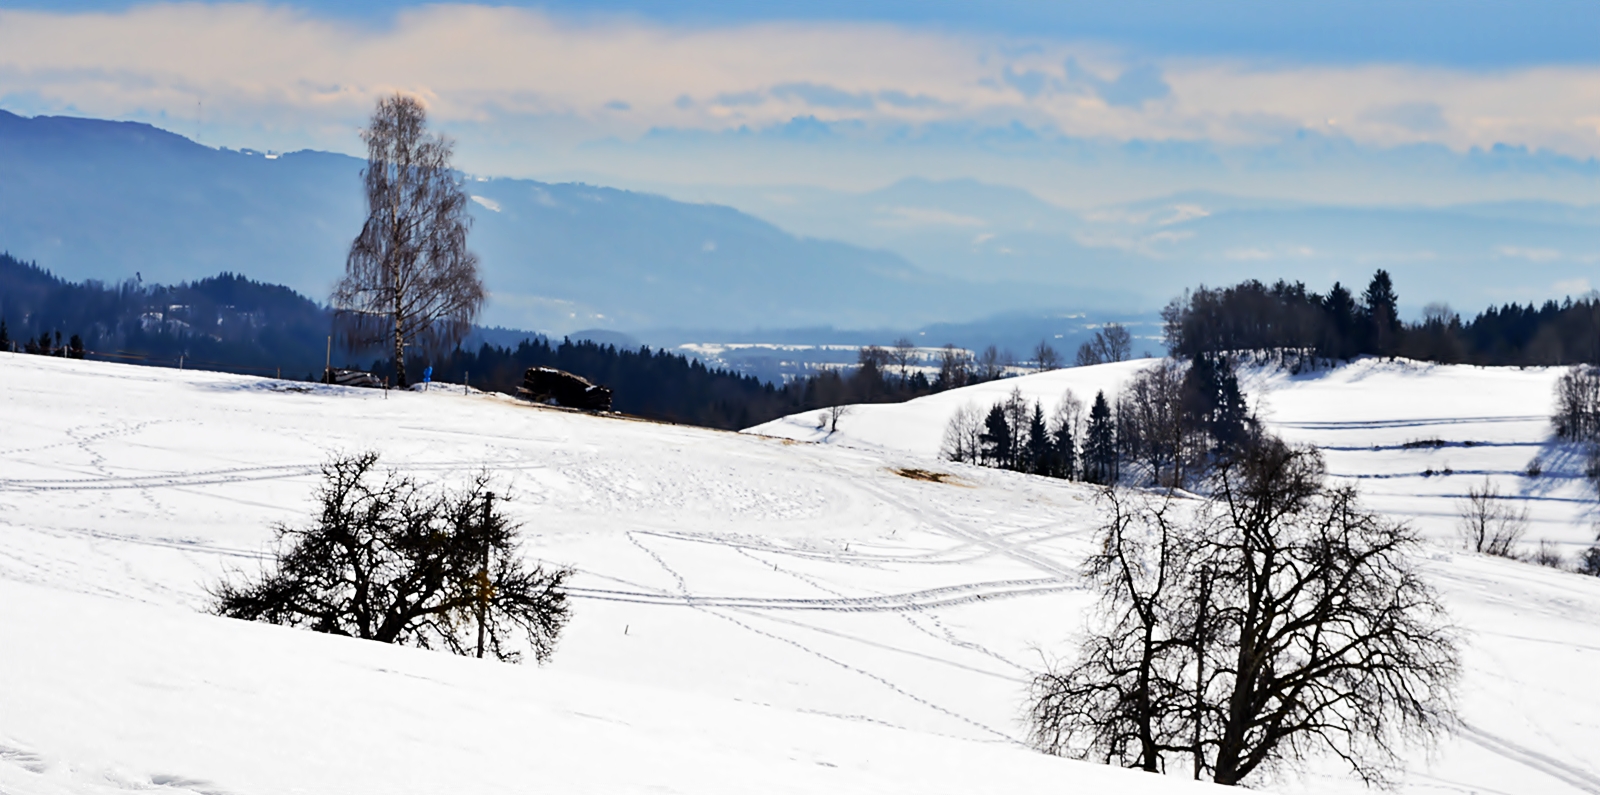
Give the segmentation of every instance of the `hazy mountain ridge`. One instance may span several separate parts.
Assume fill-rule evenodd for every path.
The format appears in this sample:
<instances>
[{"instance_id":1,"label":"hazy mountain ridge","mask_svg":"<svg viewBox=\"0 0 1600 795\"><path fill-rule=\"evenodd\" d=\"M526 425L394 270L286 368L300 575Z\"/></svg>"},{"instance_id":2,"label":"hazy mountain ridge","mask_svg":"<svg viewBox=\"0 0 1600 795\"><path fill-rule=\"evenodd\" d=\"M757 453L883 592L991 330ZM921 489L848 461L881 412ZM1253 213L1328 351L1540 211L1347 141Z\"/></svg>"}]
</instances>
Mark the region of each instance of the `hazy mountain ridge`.
<instances>
[{"instance_id":1,"label":"hazy mountain ridge","mask_svg":"<svg viewBox=\"0 0 1600 795\"><path fill-rule=\"evenodd\" d=\"M476 197L472 246L483 258L483 274L492 294L485 322L559 333L589 327L632 329L690 325L729 328L818 325L905 326L996 311L1034 292L1026 288L973 287L964 280L927 273L893 253L795 235L730 207L680 202L654 195L580 184L553 184L513 179L472 179L467 188ZM120 281L130 276L171 283L229 271L289 286L314 298L325 296L342 269L345 253L363 218L359 158L314 151L274 155L206 147L150 125L59 117L23 118L0 110L0 246L68 278Z\"/></svg>"}]
</instances>

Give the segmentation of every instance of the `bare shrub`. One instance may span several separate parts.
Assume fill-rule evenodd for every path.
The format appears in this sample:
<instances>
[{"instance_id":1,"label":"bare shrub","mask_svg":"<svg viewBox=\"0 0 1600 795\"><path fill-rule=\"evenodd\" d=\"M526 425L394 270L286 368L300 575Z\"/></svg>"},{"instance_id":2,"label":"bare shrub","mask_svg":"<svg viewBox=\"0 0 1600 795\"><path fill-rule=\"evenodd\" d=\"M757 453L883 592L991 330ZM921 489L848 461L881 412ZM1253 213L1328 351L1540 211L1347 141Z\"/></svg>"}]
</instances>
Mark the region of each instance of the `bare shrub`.
<instances>
[{"instance_id":1,"label":"bare shrub","mask_svg":"<svg viewBox=\"0 0 1600 795\"><path fill-rule=\"evenodd\" d=\"M1516 557L1516 547L1527 529L1529 516L1526 507L1516 508L1486 476L1481 485L1469 487L1467 497L1458 503L1458 533L1465 547L1471 551L1504 557Z\"/></svg>"},{"instance_id":2,"label":"bare shrub","mask_svg":"<svg viewBox=\"0 0 1600 795\"><path fill-rule=\"evenodd\" d=\"M1584 551L1580 556L1577 563L1576 571L1582 574L1600 577L1600 538L1597 538L1597 543Z\"/></svg>"},{"instance_id":3,"label":"bare shrub","mask_svg":"<svg viewBox=\"0 0 1600 795\"><path fill-rule=\"evenodd\" d=\"M1541 539L1531 559L1534 564L1557 569L1566 569L1566 561L1556 545L1547 539Z\"/></svg>"},{"instance_id":4,"label":"bare shrub","mask_svg":"<svg viewBox=\"0 0 1600 795\"><path fill-rule=\"evenodd\" d=\"M306 628L325 633L481 656L486 649L501 661L521 658L519 635L541 663L549 657L569 615L564 584L571 570L524 566L515 528L494 506L486 474L477 477L461 491L429 489L393 471L376 473L378 455L369 453L331 458L322 468L323 481L317 491L318 515L308 526L281 525L276 528L277 547L272 563L253 579L223 582L213 590L214 611L221 616Z\"/></svg>"}]
</instances>

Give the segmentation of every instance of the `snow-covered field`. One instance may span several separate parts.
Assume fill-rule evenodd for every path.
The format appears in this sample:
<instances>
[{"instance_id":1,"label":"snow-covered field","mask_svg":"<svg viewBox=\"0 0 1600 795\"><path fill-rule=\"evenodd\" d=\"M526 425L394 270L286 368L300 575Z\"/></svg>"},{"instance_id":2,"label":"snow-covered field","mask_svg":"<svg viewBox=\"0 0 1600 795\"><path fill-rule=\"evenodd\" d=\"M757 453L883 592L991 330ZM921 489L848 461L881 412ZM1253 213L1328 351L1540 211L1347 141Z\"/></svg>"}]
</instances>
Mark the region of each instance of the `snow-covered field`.
<instances>
[{"instance_id":1,"label":"snow-covered field","mask_svg":"<svg viewBox=\"0 0 1600 795\"><path fill-rule=\"evenodd\" d=\"M1072 484L938 462L932 455L947 414L966 400L992 401L994 384L893 407L861 407L825 445L567 413L457 392L388 394L212 374L0 354L0 792L684 792L1161 792L1194 790L1195 783L1040 756L1021 747L1024 684L1047 656L1063 653L1089 602L1072 573L1096 524L1091 490ZM333 450L379 449L389 464L450 480L488 466L525 530L530 555L576 567L574 620L549 666L512 666L204 616L205 588L228 570L256 567L275 523L304 517L317 465ZM1461 708L1468 725L1432 759L1416 758L1405 785L1409 792L1600 792L1599 580L1439 549L1428 566L1470 639ZM1425 518L1448 508L1468 469L1518 468L1541 447L1552 372L1362 370L1316 378L1261 377L1262 412L1288 436L1331 443L1330 469L1362 480L1377 506ZM1541 534L1577 543L1587 509L1577 480L1552 477L1531 485ZM1051 402L1069 382L1083 398L1128 376L1126 363L1005 381ZM1273 783L1281 791L1358 791L1360 785L1318 771ZM1493 444L1418 452L1389 447L1432 435ZM1406 474L1445 459L1459 474L1440 479ZM903 467L953 474L943 484L902 476ZM777 427L803 436L809 417ZM1427 394L1454 396L1430 411Z\"/></svg>"},{"instance_id":2,"label":"snow-covered field","mask_svg":"<svg viewBox=\"0 0 1600 795\"><path fill-rule=\"evenodd\" d=\"M1254 410L1276 434L1292 442L1314 444L1323 449L1331 475L1357 481L1371 507L1413 520L1419 529L1443 542L1452 540L1460 498L1486 478L1530 509L1529 543L1550 539L1570 558L1594 542L1597 500L1582 478L1583 460L1574 446L1553 441L1549 421L1556 382L1565 368L1489 368L1368 359L1334 369L1292 376L1279 368L1253 368L1241 372L1241 384ZM794 415L749 430L754 433L833 445L937 457L945 425L961 405L972 404L985 411L1016 389L1049 413L1069 389L1087 408L1099 390L1111 398L1149 359L1100 366L1064 369L949 391L904 403L852 406L832 434L820 428L816 411ZM1543 472L1537 477L1527 477L1528 464L1538 458Z\"/></svg>"}]
</instances>

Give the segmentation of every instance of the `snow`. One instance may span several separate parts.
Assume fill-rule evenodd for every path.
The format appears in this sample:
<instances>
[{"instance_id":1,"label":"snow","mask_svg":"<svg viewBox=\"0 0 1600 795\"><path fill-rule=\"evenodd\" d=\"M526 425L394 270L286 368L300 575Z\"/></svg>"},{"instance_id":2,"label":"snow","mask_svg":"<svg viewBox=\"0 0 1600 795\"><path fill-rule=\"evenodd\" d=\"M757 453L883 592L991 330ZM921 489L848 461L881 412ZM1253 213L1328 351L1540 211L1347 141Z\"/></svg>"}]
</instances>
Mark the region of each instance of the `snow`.
<instances>
[{"instance_id":1,"label":"snow","mask_svg":"<svg viewBox=\"0 0 1600 795\"><path fill-rule=\"evenodd\" d=\"M1566 368L1490 368L1365 358L1344 366L1295 375L1276 367L1247 368L1240 377L1253 409L1271 430L1291 442L1316 444L1323 451L1332 477L1358 482L1369 506L1410 520L1423 532L1442 541L1453 537L1458 501L1485 478L1529 508L1531 523L1527 541L1551 540L1570 558L1594 541L1597 501L1583 479L1583 462L1578 448L1554 440L1548 418L1553 408L1555 384ZM956 389L903 403L851 406L833 434L818 426L817 412L800 413L749 429L750 433L850 447L936 458L948 419L964 404L986 409L1016 390L1049 413L1068 389L1087 407L1102 389L1110 400L1151 359L1059 370ZM1545 470L1538 478L1527 477L1528 464L1537 457ZM1436 440L1444 446L1418 446Z\"/></svg>"},{"instance_id":2,"label":"snow","mask_svg":"<svg viewBox=\"0 0 1600 795\"><path fill-rule=\"evenodd\" d=\"M0 354L0 792L588 792L1161 793L1196 790L1193 782L1046 757L1022 747L1025 683L1046 659L1065 654L1090 602L1073 573L1098 522L1087 486L935 461L942 412L1019 388L1052 402L1069 381L1083 399L1130 376L1137 363L1038 375L846 416L828 445L557 411L456 389L388 393L189 371ZM535 558L576 567L573 620L549 666L514 666L206 616L206 587L228 571L254 571L276 523L304 517L317 466L331 451L368 449L412 473L454 481L489 467ZM1600 792L1600 695L1584 685L1600 658L1600 580L1439 549L1427 563L1469 639L1462 709L1470 729L1410 766L1406 792ZM1363 422L1365 430L1306 427L1308 435L1343 433L1350 451L1328 453L1335 471L1409 473L1394 457L1510 451L1509 446L1370 452L1380 439L1435 432L1380 424L1451 416L1398 398L1366 400L1359 384L1429 390L1449 373L1375 370L1306 380L1268 374L1274 423L1311 422L1317 399L1342 410L1325 421ZM1470 417L1542 414L1481 394L1504 379L1489 370L1437 388L1476 396ZM1271 784L1283 792L1357 792L1361 787L1325 765ZM1522 445L1525 429L1510 420L1460 432ZM1417 515L1439 496L1393 490L1385 498ZM1531 370L1519 389L1533 395L1556 376ZM1371 489L1432 480L1406 476L1361 480ZM902 476L906 467L949 474L944 484ZM1576 499L1580 485L1560 480L1550 494ZM1549 512L1540 531L1556 532L1561 512ZM1498 465L1462 456L1457 469ZM800 418L778 426L810 434Z\"/></svg>"}]
</instances>

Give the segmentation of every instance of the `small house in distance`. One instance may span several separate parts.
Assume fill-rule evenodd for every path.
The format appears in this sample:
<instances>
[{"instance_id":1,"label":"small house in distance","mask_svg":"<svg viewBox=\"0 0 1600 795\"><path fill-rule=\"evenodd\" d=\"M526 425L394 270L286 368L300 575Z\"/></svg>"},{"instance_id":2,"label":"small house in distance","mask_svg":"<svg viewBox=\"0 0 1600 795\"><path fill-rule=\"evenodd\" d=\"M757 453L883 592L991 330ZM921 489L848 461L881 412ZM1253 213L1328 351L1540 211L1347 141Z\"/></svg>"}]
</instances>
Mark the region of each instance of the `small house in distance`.
<instances>
[{"instance_id":1,"label":"small house in distance","mask_svg":"<svg viewBox=\"0 0 1600 795\"><path fill-rule=\"evenodd\" d=\"M542 403L551 403L565 407L591 411L611 411L612 392L608 387L594 384L579 376L557 369L545 367L531 367L525 373L523 385L518 389L518 395L522 398Z\"/></svg>"}]
</instances>

